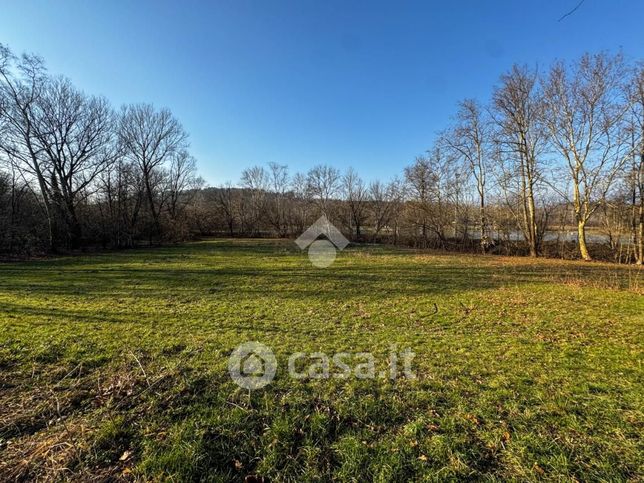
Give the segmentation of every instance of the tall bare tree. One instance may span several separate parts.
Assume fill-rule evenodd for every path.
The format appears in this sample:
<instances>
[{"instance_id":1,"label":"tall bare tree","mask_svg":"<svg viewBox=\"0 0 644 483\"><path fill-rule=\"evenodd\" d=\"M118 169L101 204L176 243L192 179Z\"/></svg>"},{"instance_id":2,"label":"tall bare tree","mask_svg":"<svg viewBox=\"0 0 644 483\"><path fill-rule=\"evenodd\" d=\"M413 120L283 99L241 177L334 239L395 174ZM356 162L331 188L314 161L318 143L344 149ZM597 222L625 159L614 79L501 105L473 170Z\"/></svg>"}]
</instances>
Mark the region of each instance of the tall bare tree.
<instances>
[{"instance_id":1,"label":"tall bare tree","mask_svg":"<svg viewBox=\"0 0 644 483\"><path fill-rule=\"evenodd\" d=\"M569 68L562 62L555 63L543 85L544 90L545 122L550 134L552 145L563 156L572 186L572 205L577 225L579 250L581 257L585 260L591 260L586 237L586 227L590 218L600 206L625 160L624 149L624 140L620 133L626 107L624 100L622 81L624 74L622 55L586 54Z\"/></svg>"},{"instance_id":2,"label":"tall bare tree","mask_svg":"<svg viewBox=\"0 0 644 483\"><path fill-rule=\"evenodd\" d=\"M311 193L307 174L297 172L292 178L291 185L293 193L292 224L296 234L301 234L313 220L310 219L312 200Z\"/></svg>"},{"instance_id":3,"label":"tall bare tree","mask_svg":"<svg viewBox=\"0 0 644 483\"><path fill-rule=\"evenodd\" d=\"M405 168L406 193L408 193L411 221L417 228L421 237L422 245L426 246L428 242L429 211L431 210L431 187L434 181L434 175L429 161L426 157L420 156L415 159L413 165Z\"/></svg>"},{"instance_id":4,"label":"tall bare tree","mask_svg":"<svg viewBox=\"0 0 644 483\"><path fill-rule=\"evenodd\" d=\"M507 168L504 174L506 181L518 180L516 196L519 206L519 211L510 206L515 213L518 224L528 244L531 256L535 257L538 255L543 234L539 224L535 199L538 184L541 180L540 156L544 150L547 137L543 123L543 105L538 88L536 71L530 71L527 67L514 65L510 72L501 76L501 84L495 91L493 97L493 113L497 128L494 141L499 144L501 158L509 158L509 163L500 158L500 168Z\"/></svg>"},{"instance_id":5,"label":"tall bare tree","mask_svg":"<svg viewBox=\"0 0 644 483\"><path fill-rule=\"evenodd\" d=\"M288 233L289 215L289 205L292 201L292 197L289 192L290 184L290 180L287 166L271 162L268 169L268 183L272 194L267 212L271 224L275 229L280 237L285 237Z\"/></svg>"},{"instance_id":6,"label":"tall bare tree","mask_svg":"<svg viewBox=\"0 0 644 483\"><path fill-rule=\"evenodd\" d=\"M228 230L228 233L231 237L235 235L235 223L237 218L237 214L235 190L229 182L217 189L216 196L216 201L223 215L224 221Z\"/></svg>"},{"instance_id":7,"label":"tall bare tree","mask_svg":"<svg viewBox=\"0 0 644 483\"><path fill-rule=\"evenodd\" d=\"M153 223L155 235L159 237L163 234L160 220L164 199L161 192L163 184L164 169L170 162L173 155L187 147L187 135L180 123L168 109L156 110L151 104L134 104L123 107L119 124L119 137L125 156L133 161L139 168L142 174L148 206Z\"/></svg>"},{"instance_id":8,"label":"tall bare tree","mask_svg":"<svg viewBox=\"0 0 644 483\"><path fill-rule=\"evenodd\" d=\"M3 100L3 122L5 129L4 135L0 139L0 149L27 182L34 180L39 191L41 204L48 222L48 243L50 250L56 251L58 238L57 217L51 198L48 181L49 167L40 157L41 153L34 137L34 129L37 105L46 86L47 78L43 61L40 57L30 54L24 54L18 59L6 45L0 44L0 96Z\"/></svg>"},{"instance_id":9,"label":"tall bare tree","mask_svg":"<svg viewBox=\"0 0 644 483\"><path fill-rule=\"evenodd\" d=\"M256 166L242 170L241 178L242 186L244 187L249 198L247 205L248 212L247 217L247 224L251 227L249 231L259 234L260 228L266 212L269 186L270 181L268 172L262 166Z\"/></svg>"},{"instance_id":10,"label":"tall bare tree","mask_svg":"<svg viewBox=\"0 0 644 483\"><path fill-rule=\"evenodd\" d=\"M175 221L183 214L183 210L192 197L187 193L199 188L203 185L203 180L197 176L196 159L185 149L177 152L172 156L168 173L167 199L168 211L172 220Z\"/></svg>"},{"instance_id":11,"label":"tall bare tree","mask_svg":"<svg viewBox=\"0 0 644 483\"><path fill-rule=\"evenodd\" d=\"M467 99L460 103L456 119L456 125L442 137L443 143L457 156L463 160L468 171L474 179L478 196L479 218L479 230L482 250L485 252L489 243L488 228L488 222L486 214L486 187L488 168L487 150L490 141L489 136L489 122L484 118L483 109L475 100Z\"/></svg>"},{"instance_id":12,"label":"tall bare tree","mask_svg":"<svg viewBox=\"0 0 644 483\"><path fill-rule=\"evenodd\" d=\"M334 199L339 195L341 186L341 176L339 171L335 168L325 165L317 165L307 173L306 180L307 191L311 199L318 209L321 214L331 218L331 206Z\"/></svg>"},{"instance_id":13,"label":"tall bare tree","mask_svg":"<svg viewBox=\"0 0 644 483\"><path fill-rule=\"evenodd\" d=\"M377 180L370 183L368 190L368 205L373 225L373 239L376 240L384 229L393 224L397 219L397 215L402 199L402 192L400 180L395 179L386 184ZM394 226L392 229L396 231Z\"/></svg>"},{"instance_id":14,"label":"tall bare tree","mask_svg":"<svg viewBox=\"0 0 644 483\"><path fill-rule=\"evenodd\" d=\"M350 224L355 231L356 238L359 239L362 234L362 230L367 218L367 189L362 179L353 168L349 168L343 176L341 181L344 198L348 208Z\"/></svg>"},{"instance_id":15,"label":"tall bare tree","mask_svg":"<svg viewBox=\"0 0 644 483\"><path fill-rule=\"evenodd\" d=\"M635 252L636 263L641 266L644 262L644 65L640 64L635 70L629 88L629 93L631 109L629 119L631 139L631 164L629 178L631 210L631 239Z\"/></svg>"},{"instance_id":16,"label":"tall bare tree","mask_svg":"<svg viewBox=\"0 0 644 483\"><path fill-rule=\"evenodd\" d=\"M35 107L35 114L32 129L34 142L38 147L41 159L46 160L47 170L46 188L50 199L54 204L66 226L66 232L71 246L75 248L80 245L81 235L81 224L77 212L79 204L85 201L93 192L94 188L93 184L99 174L110 168L117 154L115 141L113 112L106 99L97 97L88 97L73 87L69 79L57 78L47 83Z\"/></svg>"}]
</instances>

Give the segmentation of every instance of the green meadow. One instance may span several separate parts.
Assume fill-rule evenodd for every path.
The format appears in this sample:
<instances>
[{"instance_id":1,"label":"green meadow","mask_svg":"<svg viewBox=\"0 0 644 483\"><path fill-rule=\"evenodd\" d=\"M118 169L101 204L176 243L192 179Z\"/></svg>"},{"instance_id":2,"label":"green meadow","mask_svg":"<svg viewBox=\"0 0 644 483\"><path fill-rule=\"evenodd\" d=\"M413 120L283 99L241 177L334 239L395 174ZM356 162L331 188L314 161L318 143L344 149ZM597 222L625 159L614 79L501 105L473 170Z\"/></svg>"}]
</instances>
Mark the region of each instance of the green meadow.
<instances>
[{"instance_id":1,"label":"green meadow","mask_svg":"<svg viewBox=\"0 0 644 483\"><path fill-rule=\"evenodd\" d=\"M644 372L642 366L644 307L641 270L607 264L449 254L367 246L347 248L328 269L315 268L292 241L252 240L215 240L161 248L0 264L0 480L319 481L487 480L640 481L644 473ZM293 353L371 352L379 369L375 379L339 378L293 380L287 372L288 358ZM279 363L275 380L263 389L249 391L236 385L228 373L228 357L239 344L254 340L271 347ZM392 350L412 349L415 378L378 377L390 361Z\"/></svg>"}]
</instances>

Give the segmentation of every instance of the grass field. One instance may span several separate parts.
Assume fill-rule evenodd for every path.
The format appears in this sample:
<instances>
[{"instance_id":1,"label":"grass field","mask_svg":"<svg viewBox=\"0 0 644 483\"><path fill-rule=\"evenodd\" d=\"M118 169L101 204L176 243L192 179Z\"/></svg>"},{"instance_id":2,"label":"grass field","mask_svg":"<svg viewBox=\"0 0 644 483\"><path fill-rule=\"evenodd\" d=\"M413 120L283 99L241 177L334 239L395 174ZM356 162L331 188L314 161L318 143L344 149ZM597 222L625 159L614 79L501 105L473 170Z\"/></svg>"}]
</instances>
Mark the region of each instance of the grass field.
<instances>
[{"instance_id":1,"label":"grass field","mask_svg":"<svg viewBox=\"0 0 644 483\"><path fill-rule=\"evenodd\" d=\"M297 481L323 480L362 481L480 479L642 481L644 473L643 423L644 387L642 361L644 316L641 271L601 264L426 253L377 247L348 248L329 269L315 269L291 241L219 240L174 247L0 265L0 480L27 478L64 479L244 480ZM287 358L293 352L371 351L379 362L387 361L391 346L413 349L416 378L292 380L285 371ZM274 349L279 365L276 379L266 388L252 392L239 388L229 377L226 364L233 348L245 341L259 341Z\"/></svg>"}]
</instances>

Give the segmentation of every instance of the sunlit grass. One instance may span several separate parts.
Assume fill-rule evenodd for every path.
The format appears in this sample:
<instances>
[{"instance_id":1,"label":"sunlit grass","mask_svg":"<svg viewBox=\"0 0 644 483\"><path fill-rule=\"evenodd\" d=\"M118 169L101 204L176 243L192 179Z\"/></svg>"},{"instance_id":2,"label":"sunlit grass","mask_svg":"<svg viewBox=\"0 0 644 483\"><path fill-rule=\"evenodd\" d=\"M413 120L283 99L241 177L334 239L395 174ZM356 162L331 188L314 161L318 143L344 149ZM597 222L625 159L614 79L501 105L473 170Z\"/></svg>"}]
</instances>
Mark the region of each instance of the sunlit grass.
<instances>
[{"instance_id":1,"label":"sunlit grass","mask_svg":"<svg viewBox=\"0 0 644 483\"><path fill-rule=\"evenodd\" d=\"M242 480L250 474L274 480L378 480L482 478L610 480L637 479L642 469L642 334L644 307L639 270L599 264L436 254L374 247L349 248L327 269L315 269L292 242L249 240L203 242L177 247L0 265L0 452L0 476L58 478L89 476L186 480ZM385 362L392 346L414 350L417 379L293 381L286 373L286 360L292 352L368 351ZM239 344L253 339L272 347L280 364L276 380L266 389L250 393L233 384L226 370L228 354Z\"/></svg>"}]
</instances>

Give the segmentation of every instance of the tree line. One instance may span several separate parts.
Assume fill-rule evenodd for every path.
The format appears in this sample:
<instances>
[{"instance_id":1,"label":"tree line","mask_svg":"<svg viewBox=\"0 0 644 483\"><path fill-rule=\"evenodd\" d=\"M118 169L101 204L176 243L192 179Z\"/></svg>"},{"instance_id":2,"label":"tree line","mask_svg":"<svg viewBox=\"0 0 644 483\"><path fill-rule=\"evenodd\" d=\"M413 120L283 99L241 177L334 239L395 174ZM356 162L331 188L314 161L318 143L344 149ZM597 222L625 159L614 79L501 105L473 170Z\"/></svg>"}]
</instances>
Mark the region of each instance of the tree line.
<instances>
[{"instance_id":1,"label":"tree line","mask_svg":"<svg viewBox=\"0 0 644 483\"><path fill-rule=\"evenodd\" d=\"M196 175L195 161L188 151L187 132L167 108L158 110L148 104L125 105L117 112L104 97L86 95L65 78L48 76L42 59L34 55L15 56L6 46L0 46L0 244L4 251L77 249L90 243L113 247L131 247L144 240L183 239L189 235L190 228L183 217L183 212L191 201L190 191L200 187L202 182Z\"/></svg>"},{"instance_id":2,"label":"tree line","mask_svg":"<svg viewBox=\"0 0 644 483\"><path fill-rule=\"evenodd\" d=\"M188 135L170 111L145 104L126 105L115 111L105 98L86 95L66 79L47 75L42 59L32 55L16 56L4 45L0 50L0 250L8 253L46 251L94 246L118 248L180 240L207 235L296 237L323 214L355 241L507 254L610 259L618 262L643 264L644 256L644 65L627 63L621 54L587 54L572 62L557 61L545 70L516 65L500 77L486 104L472 98L461 101L445 130L438 134L432 146L392 180L366 182L352 167L343 172L322 163L304 173L291 173L286 165L275 163L245 169L238 183L207 188L197 175L195 160L189 153Z\"/></svg>"}]
</instances>

